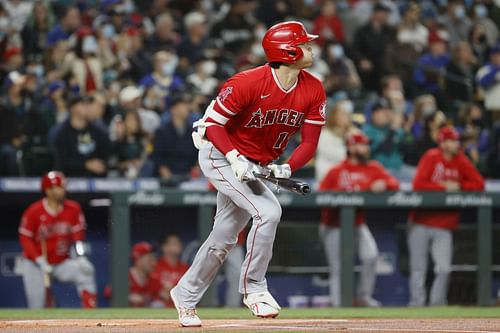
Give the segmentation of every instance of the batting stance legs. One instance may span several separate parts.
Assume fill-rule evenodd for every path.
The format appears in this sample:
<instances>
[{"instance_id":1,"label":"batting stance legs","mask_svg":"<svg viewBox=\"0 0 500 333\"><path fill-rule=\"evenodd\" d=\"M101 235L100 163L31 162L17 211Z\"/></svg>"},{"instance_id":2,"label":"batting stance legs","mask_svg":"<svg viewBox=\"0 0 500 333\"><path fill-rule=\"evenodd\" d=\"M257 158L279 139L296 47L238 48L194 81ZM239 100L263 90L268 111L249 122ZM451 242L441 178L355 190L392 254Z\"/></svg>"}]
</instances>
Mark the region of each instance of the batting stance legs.
<instances>
[{"instance_id":1,"label":"batting stance legs","mask_svg":"<svg viewBox=\"0 0 500 333\"><path fill-rule=\"evenodd\" d=\"M86 259L77 258L75 259L68 259L59 264L54 266L54 269L51 275L55 280L66 283L72 283L76 284L77 290L81 298L83 307L96 307L96 286L94 276L94 266ZM28 306L30 308L42 308L45 303L45 289L43 281L43 273L37 264L30 260L24 259L23 262L22 272L23 280Z\"/></svg>"},{"instance_id":2,"label":"batting stance legs","mask_svg":"<svg viewBox=\"0 0 500 333\"><path fill-rule=\"evenodd\" d=\"M453 240L451 231L443 229L428 227L420 224L410 223L408 233L408 244L410 259L410 306L425 306L426 302L426 297L425 284L427 269L429 247L434 266L434 271L435 275L430 294L429 305L447 305L447 300L448 282L451 269Z\"/></svg>"},{"instance_id":3,"label":"batting stance legs","mask_svg":"<svg viewBox=\"0 0 500 333\"><path fill-rule=\"evenodd\" d=\"M252 226L247 238L247 253L243 263L240 277L239 292L245 295L244 303L250 307L256 302L252 296L257 294L266 296L265 303L275 306L276 316L279 307L267 291L267 285L265 274L272 255L272 249L277 227L281 217L281 207L277 199L271 191L260 181L253 182L254 190L246 183L238 182L226 158L215 148L210 144L200 150L199 155L200 167L205 175L218 190L217 201L217 210L213 229L207 239L196 254L194 261L190 268L173 290L173 294L177 308L194 309L215 277L230 250L235 246L239 232L246 226L248 219L252 217ZM257 311L252 310L253 314L260 315Z\"/></svg>"}]
</instances>

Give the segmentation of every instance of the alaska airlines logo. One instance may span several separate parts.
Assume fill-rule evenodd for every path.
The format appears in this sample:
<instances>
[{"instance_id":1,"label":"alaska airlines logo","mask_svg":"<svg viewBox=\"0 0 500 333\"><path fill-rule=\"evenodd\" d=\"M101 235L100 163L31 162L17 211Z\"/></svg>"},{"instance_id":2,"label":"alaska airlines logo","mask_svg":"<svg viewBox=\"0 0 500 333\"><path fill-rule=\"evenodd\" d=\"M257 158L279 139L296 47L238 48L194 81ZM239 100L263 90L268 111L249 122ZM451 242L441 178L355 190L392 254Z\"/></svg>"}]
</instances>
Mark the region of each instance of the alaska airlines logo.
<instances>
[{"instance_id":1,"label":"alaska airlines logo","mask_svg":"<svg viewBox=\"0 0 500 333\"><path fill-rule=\"evenodd\" d=\"M305 114L291 109L282 109L278 110L276 109L268 110L264 112L259 108L259 109L253 112L250 119L245 126L247 128L260 128L271 125L276 124L282 124L294 127L300 127L303 122Z\"/></svg>"}]
</instances>

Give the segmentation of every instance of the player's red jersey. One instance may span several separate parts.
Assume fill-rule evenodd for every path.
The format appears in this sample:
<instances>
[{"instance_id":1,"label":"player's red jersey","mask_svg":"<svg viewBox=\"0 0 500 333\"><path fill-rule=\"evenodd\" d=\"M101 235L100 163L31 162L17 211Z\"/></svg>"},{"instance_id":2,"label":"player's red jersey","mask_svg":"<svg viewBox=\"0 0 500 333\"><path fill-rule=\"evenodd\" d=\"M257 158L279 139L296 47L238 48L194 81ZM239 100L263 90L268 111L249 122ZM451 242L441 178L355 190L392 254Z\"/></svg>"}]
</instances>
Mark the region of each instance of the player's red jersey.
<instances>
[{"instance_id":1,"label":"player's red jersey","mask_svg":"<svg viewBox=\"0 0 500 333\"><path fill-rule=\"evenodd\" d=\"M441 184L446 181L455 181L460 183L461 191L482 191L484 188L484 179L465 155L461 151L449 161L445 159L440 148L434 148L427 151L421 159L417 167L417 171L413 181L413 191L445 191L445 187ZM410 222L427 225L433 227L452 230L457 228L460 217L460 213L457 210L429 209L423 210L412 210L409 215Z\"/></svg>"},{"instance_id":2,"label":"player's red jersey","mask_svg":"<svg viewBox=\"0 0 500 333\"><path fill-rule=\"evenodd\" d=\"M213 111L208 113L209 118L219 124L224 126L232 143L239 152L251 160L263 164L267 164L276 159L282 154L291 136L299 130L304 123L321 126L325 123L326 96L321 82L315 77L304 70L300 71L295 85L286 91L281 87L274 69L267 64L256 68L239 73L230 78L224 85L217 96Z\"/></svg>"},{"instance_id":3,"label":"player's red jersey","mask_svg":"<svg viewBox=\"0 0 500 333\"><path fill-rule=\"evenodd\" d=\"M50 264L57 264L68 258L70 246L76 241L84 239L85 235L86 223L79 204L71 200L65 200L62 209L58 211L53 211L47 204L47 199L42 199L29 206L23 214L21 223L18 230L20 235L20 242L23 249L23 255L27 258L33 260L42 254L40 239L45 239L47 250L47 259Z\"/></svg>"},{"instance_id":4,"label":"player's red jersey","mask_svg":"<svg viewBox=\"0 0 500 333\"><path fill-rule=\"evenodd\" d=\"M347 159L330 170L323 180L320 185L320 190L325 191L330 190L342 192L350 192L369 191L373 182L377 180L385 180L388 190L394 191L399 189L399 181L387 172L379 162L371 161L365 164L354 164ZM321 223L334 227L339 227L340 223L339 210L334 208L322 208ZM357 209L355 219L356 225L360 225L365 223L365 211L362 209Z\"/></svg>"},{"instance_id":5,"label":"player's red jersey","mask_svg":"<svg viewBox=\"0 0 500 333\"><path fill-rule=\"evenodd\" d=\"M184 274L189 268L189 265L179 261L177 265L172 265L162 258L160 258L157 263L155 272L159 279L162 287L166 287L169 289L175 286L179 281ZM173 301L169 300L164 302L166 307L174 307Z\"/></svg>"},{"instance_id":6,"label":"player's red jersey","mask_svg":"<svg viewBox=\"0 0 500 333\"><path fill-rule=\"evenodd\" d=\"M129 304L134 307L144 307L150 306L152 301L159 300L159 294L161 290L161 284L158 275L154 272L145 278L140 275L131 267L129 270Z\"/></svg>"}]
</instances>

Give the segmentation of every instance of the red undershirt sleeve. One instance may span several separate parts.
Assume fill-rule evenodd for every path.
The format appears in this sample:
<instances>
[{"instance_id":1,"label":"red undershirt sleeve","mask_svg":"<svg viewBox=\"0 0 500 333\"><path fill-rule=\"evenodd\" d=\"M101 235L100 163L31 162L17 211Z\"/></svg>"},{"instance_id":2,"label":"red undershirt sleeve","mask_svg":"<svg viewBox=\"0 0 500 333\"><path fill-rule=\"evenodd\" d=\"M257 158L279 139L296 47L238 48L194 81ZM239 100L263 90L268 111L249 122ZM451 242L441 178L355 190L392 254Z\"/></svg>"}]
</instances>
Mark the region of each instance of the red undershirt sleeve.
<instances>
[{"instance_id":1,"label":"red undershirt sleeve","mask_svg":"<svg viewBox=\"0 0 500 333\"><path fill-rule=\"evenodd\" d=\"M301 129L301 134L302 138L301 142L297 148L293 152L288 161L288 163L293 173L294 172L302 167L314 157L316 150L319 138L321 131L321 126L314 125L312 124L304 123Z\"/></svg>"}]
</instances>

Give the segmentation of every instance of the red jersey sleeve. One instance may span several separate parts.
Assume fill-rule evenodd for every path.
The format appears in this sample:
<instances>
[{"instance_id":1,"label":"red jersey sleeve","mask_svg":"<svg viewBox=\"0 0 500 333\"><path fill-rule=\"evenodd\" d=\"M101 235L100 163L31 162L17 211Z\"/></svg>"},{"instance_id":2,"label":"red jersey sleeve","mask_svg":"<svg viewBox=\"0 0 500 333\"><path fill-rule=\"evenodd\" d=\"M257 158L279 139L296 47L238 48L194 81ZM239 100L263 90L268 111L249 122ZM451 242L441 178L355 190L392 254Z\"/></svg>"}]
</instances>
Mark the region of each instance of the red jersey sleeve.
<instances>
[{"instance_id":1,"label":"red jersey sleeve","mask_svg":"<svg viewBox=\"0 0 500 333\"><path fill-rule=\"evenodd\" d=\"M240 73L228 79L221 89L212 108L207 109L205 122L215 124L215 126L208 126L206 132L206 136L214 145L218 150L225 154L234 149L234 146L229 137L225 128L224 127L231 118L235 116L240 112L245 109L250 93L248 87L244 81L244 76Z\"/></svg>"},{"instance_id":2,"label":"red jersey sleeve","mask_svg":"<svg viewBox=\"0 0 500 333\"><path fill-rule=\"evenodd\" d=\"M323 86L318 81L318 87L316 96L313 100L310 108L305 117L304 123L309 124L321 126L325 125L326 103L326 95Z\"/></svg>"},{"instance_id":3,"label":"red jersey sleeve","mask_svg":"<svg viewBox=\"0 0 500 333\"><path fill-rule=\"evenodd\" d=\"M18 229L20 239L20 243L22 248L25 255L28 259L34 260L41 255L41 248L37 244L35 240L35 234L37 230L36 221L36 217L33 213L32 209L28 208L24 213L22 217L20 225Z\"/></svg>"},{"instance_id":4,"label":"red jersey sleeve","mask_svg":"<svg viewBox=\"0 0 500 333\"><path fill-rule=\"evenodd\" d=\"M303 166L310 160L314 157L319 139L322 127L306 123L301 127L301 142L293 152L289 159L288 163L292 171L293 172L299 169Z\"/></svg>"},{"instance_id":5,"label":"red jersey sleeve","mask_svg":"<svg viewBox=\"0 0 500 333\"><path fill-rule=\"evenodd\" d=\"M421 159L417 167L416 173L413 182L413 190L420 191L418 190L427 191L444 191L445 187L438 183L432 181L432 174L436 165L436 161L430 153L429 150Z\"/></svg>"},{"instance_id":6,"label":"red jersey sleeve","mask_svg":"<svg viewBox=\"0 0 500 333\"><path fill-rule=\"evenodd\" d=\"M71 229L72 237L73 241L80 241L85 239L86 222L83 213L79 204L75 202L74 205L75 213L72 221L71 222Z\"/></svg>"},{"instance_id":7,"label":"red jersey sleeve","mask_svg":"<svg viewBox=\"0 0 500 333\"><path fill-rule=\"evenodd\" d=\"M386 183L388 192L389 191L395 191L399 190L400 185L399 181L386 170L379 162L376 162L372 165L374 166L375 174L373 181L380 179L383 179Z\"/></svg>"},{"instance_id":8,"label":"red jersey sleeve","mask_svg":"<svg viewBox=\"0 0 500 333\"><path fill-rule=\"evenodd\" d=\"M483 191L485 184L484 179L475 167L467 157L463 153L459 157L460 183L462 190L471 191Z\"/></svg>"}]
</instances>

